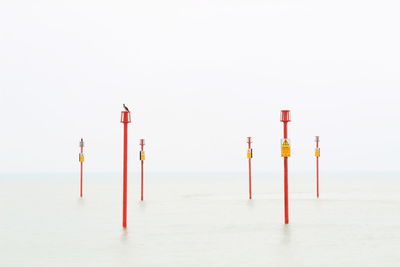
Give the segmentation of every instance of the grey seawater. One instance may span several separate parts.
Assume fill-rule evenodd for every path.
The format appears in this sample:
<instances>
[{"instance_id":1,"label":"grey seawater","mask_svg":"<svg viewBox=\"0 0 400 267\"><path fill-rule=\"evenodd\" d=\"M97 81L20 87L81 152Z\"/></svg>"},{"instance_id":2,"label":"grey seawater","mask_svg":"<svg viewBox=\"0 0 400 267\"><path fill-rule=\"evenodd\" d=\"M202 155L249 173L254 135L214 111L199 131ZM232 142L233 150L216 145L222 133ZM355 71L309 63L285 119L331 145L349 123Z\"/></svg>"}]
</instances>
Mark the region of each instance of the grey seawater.
<instances>
[{"instance_id":1,"label":"grey seawater","mask_svg":"<svg viewBox=\"0 0 400 267\"><path fill-rule=\"evenodd\" d=\"M139 200L139 175L130 173L129 183L128 228L125 232L121 227L122 179L120 174L88 174L85 178L84 199L78 199L78 174L26 174L0 175L0 266L172 266L383 266L400 266L400 175L396 173L330 173L321 175L321 199L315 199L314 173L290 174L290 225L283 225L283 179L281 174L254 173L254 200L247 200L247 177L245 173L150 174L146 176L145 200L142 204Z\"/></svg>"}]
</instances>

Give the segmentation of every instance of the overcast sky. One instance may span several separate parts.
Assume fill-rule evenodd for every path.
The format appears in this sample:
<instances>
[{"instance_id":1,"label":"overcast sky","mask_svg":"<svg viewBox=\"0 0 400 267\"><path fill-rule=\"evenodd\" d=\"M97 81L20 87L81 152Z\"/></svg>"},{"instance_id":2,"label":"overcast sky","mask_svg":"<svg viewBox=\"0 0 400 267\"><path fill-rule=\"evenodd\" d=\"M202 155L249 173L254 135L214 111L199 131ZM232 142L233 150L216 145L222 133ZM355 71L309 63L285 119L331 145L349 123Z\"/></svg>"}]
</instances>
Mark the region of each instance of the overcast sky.
<instances>
[{"instance_id":1,"label":"overcast sky","mask_svg":"<svg viewBox=\"0 0 400 267\"><path fill-rule=\"evenodd\" d=\"M289 125L289 136L292 142L291 171L313 170L314 166L314 135L321 135L321 169L326 170L399 170L400 58L399 1L358 1L350 0L328 1L228 0L175 1L6 1L0 3L0 103L1 137L0 172L33 172L76 171L78 167L79 138L85 138L86 166L87 171L120 171L122 167L122 125L119 121L123 103L131 108L133 121L129 126L130 171L138 170L139 138L146 138L146 168L150 171L246 171L246 136L254 137L254 171L278 171L282 169L279 144L282 133L282 124L279 119L281 109L291 109L292 121Z\"/></svg>"}]
</instances>

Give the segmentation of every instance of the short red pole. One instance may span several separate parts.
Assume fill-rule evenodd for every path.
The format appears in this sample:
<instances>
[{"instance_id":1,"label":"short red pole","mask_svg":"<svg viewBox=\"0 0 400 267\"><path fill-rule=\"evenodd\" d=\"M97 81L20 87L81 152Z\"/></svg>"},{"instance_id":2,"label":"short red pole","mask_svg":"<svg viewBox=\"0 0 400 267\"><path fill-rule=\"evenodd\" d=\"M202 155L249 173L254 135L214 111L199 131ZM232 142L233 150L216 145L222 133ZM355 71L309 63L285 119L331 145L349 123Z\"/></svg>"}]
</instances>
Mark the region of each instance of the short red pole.
<instances>
[{"instance_id":1,"label":"short red pole","mask_svg":"<svg viewBox=\"0 0 400 267\"><path fill-rule=\"evenodd\" d=\"M249 180L249 198L251 201L252 197L252 179L251 164L251 160L253 156L251 145L252 141L251 142L251 137L247 137L248 149L247 154L248 162Z\"/></svg>"},{"instance_id":2,"label":"short red pole","mask_svg":"<svg viewBox=\"0 0 400 267\"><path fill-rule=\"evenodd\" d=\"M128 142L128 125L131 121L130 112L128 108L124 105L125 111L121 111L121 121L124 125L123 152L123 215L122 222L123 228L127 228L127 169L128 165L127 167L128 146L127 148Z\"/></svg>"},{"instance_id":3,"label":"short red pole","mask_svg":"<svg viewBox=\"0 0 400 267\"><path fill-rule=\"evenodd\" d=\"M317 136L315 137L316 145L315 153L316 161L316 186L317 198L319 198L319 159L320 155L319 140L320 142L319 136Z\"/></svg>"},{"instance_id":4,"label":"short red pole","mask_svg":"<svg viewBox=\"0 0 400 267\"><path fill-rule=\"evenodd\" d=\"M284 206L285 224L289 224L289 202L288 181L288 157L290 157L290 141L288 138L287 123L291 121L290 118L290 111L288 110L282 110L281 113L281 121L283 122L284 126L283 131L284 129L283 136L284 137L281 141L281 156L284 157Z\"/></svg>"},{"instance_id":5,"label":"short red pole","mask_svg":"<svg viewBox=\"0 0 400 267\"><path fill-rule=\"evenodd\" d=\"M82 199L83 195L83 168L84 156L83 151L84 143L82 137L79 144L80 148L79 160L80 164L80 196Z\"/></svg>"},{"instance_id":6,"label":"short red pole","mask_svg":"<svg viewBox=\"0 0 400 267\"><path fill-rule=\"evenodd\" d=\"M144 139L140 139L140 143L141 149L140 153L141 169L141 201L145 200L144 199L144 163L145 157L144 146L145 144Z\"/></svg>"}]
</instances>

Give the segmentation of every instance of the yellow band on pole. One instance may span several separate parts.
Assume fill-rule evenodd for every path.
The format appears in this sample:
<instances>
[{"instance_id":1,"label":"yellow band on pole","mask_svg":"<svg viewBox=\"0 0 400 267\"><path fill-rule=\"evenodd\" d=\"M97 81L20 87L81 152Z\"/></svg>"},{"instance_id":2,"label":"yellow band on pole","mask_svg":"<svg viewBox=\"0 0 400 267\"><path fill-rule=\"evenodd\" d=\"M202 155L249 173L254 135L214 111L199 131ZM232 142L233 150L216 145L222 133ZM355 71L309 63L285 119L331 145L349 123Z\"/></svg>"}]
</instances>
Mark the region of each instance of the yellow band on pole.
<instances>
[{"instance_id":1,"label":"yellow band on pole","mask_svg":"<svg viewBox=\"0 0 400 267\"><path fill-rule=\"evenodd\" d=\"M281 140L281 156L284 157L290 157L291 155L291 151L290 140L286 138L282 139Z\"/></svg>"},{"instance_id":2,"label":"yellow band on pole","mask_svg":"<svg viewBox=\"0 0 400 267\"><path fill-rule=\"evenodd\" d=\"M85 154L81 153L79 155L79 162L84 162L84 155Z\"/></svg>"},{"instance_id":3,"label":"yellow band on pole","mask_svg":"<svg viewBox=\"0 0 400 267\"><path fill-rule=\"evenodd\" d=\"M247 158L253 158L253 154L252 149L248 149L247 152Z\"/></svg>"}]
</instances>

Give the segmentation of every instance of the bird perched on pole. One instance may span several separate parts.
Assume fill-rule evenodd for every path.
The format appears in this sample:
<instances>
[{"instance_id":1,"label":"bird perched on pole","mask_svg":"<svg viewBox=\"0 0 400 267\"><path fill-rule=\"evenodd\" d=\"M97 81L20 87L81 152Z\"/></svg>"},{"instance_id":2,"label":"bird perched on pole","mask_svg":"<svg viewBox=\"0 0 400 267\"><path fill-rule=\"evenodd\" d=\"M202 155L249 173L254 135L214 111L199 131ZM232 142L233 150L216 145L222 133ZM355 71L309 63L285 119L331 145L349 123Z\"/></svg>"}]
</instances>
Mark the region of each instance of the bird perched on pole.
<instances>
[{"instance_id":1,"label":"bird perched on pole","mask_svg":"<svg viewBox=\"0 0 400 267\"><path fill-rule=\"evenodd\" d=\"M124 109L128 112L130 112L126 105L124 103L123 105Z\"/></svg>"}]
</instances>

